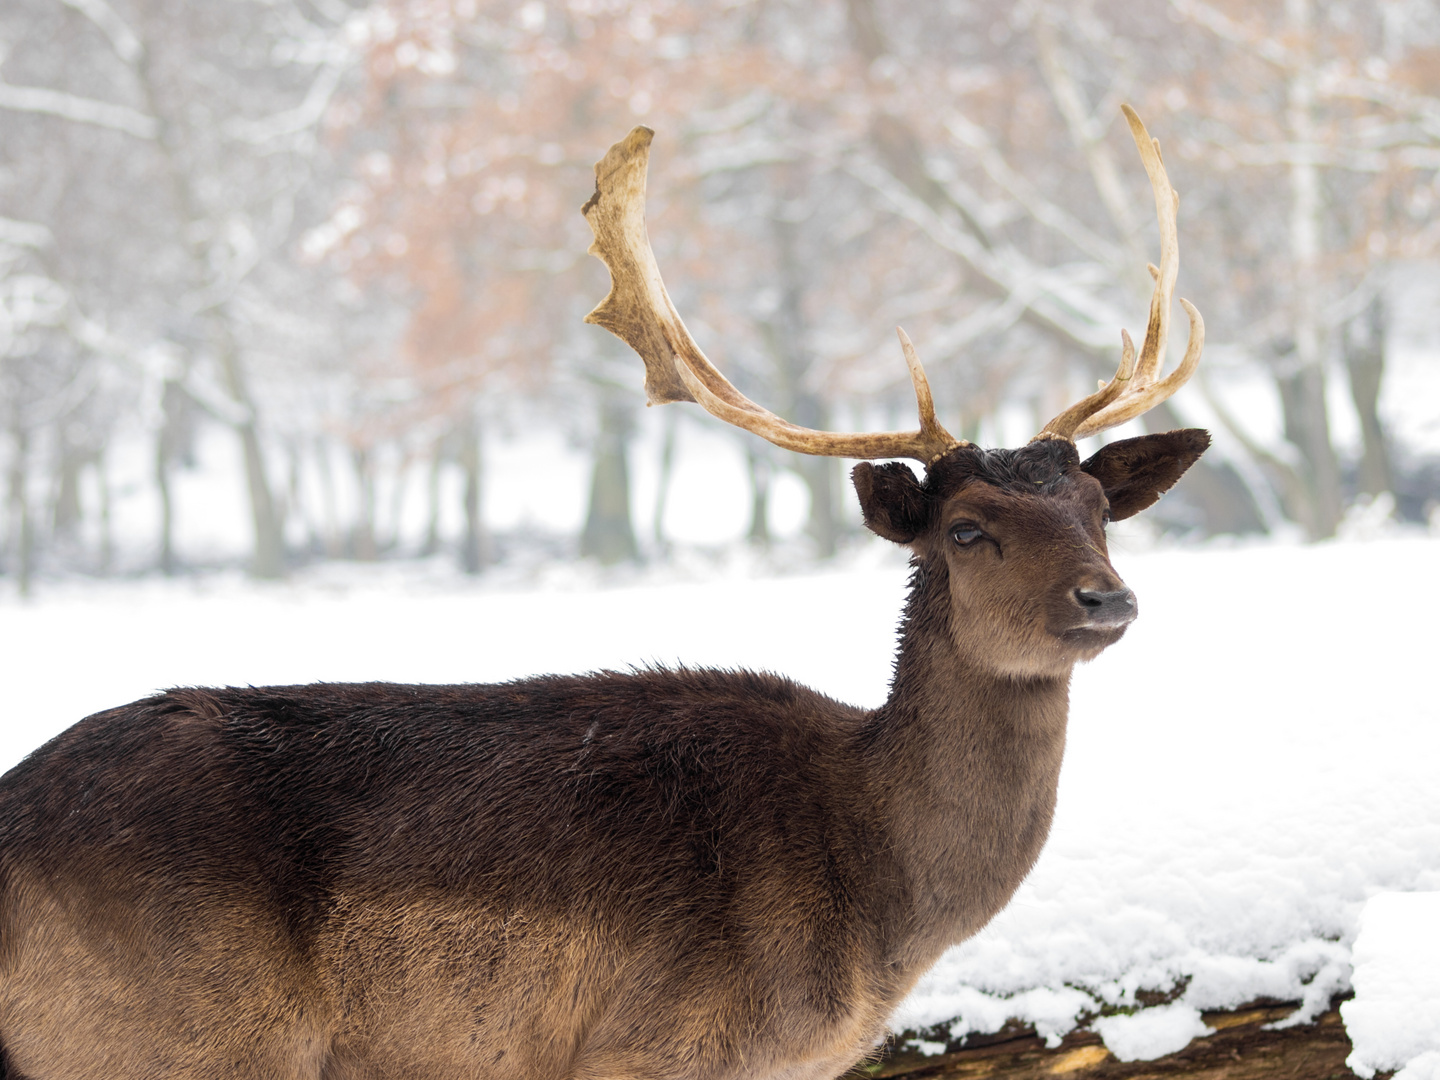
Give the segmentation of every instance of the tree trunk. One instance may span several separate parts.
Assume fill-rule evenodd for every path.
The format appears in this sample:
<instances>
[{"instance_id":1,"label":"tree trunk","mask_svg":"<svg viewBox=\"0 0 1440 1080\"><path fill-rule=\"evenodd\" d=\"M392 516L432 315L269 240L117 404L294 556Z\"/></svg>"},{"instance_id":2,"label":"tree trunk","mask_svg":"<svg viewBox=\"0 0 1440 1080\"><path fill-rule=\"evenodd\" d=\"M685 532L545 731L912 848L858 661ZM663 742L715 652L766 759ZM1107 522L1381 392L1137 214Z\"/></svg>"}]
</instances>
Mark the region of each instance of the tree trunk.
<instances>
[{"instance_id":1,"label":"tree trunk","mask_svg":"<svg viewBox=\"0 0 1440 1080\"><path fill-rule=\"evenodd\" d=\"M291 512L299 519L299 528L303 533L303 551L313 555L319 543L318 532L312 516L313 508L309 506L303 495L303 461L301 444L288 439L283 447L286 466L285 494L287 511L287 518Z\"/></svg>"},{"instance_id":2,"label":"tree trunk","mask_svg":"<svg viewBox=\"0 0 1440 1080\"><path fill-rule=\"evenodd\" d=\"M1331 440L1326 403L1325 369L1318 364L1303 366L1293 373L1276 378L1282 405L1285 438L1300 452L1301 504L1295 508L1310 540L1318 540L1333 536L1343 513L1339 464Z\"/></svg>"},{"instance_id":3,"label":"tree trunk","mask_svg":"<svg viewBox=\"0 0 1440 1080\"><path fill-rule=\"evenodd\" d=\"M657 550L662 556L667 553L669 548L664 529L664 521L668 503L668 494L673 473L674 457L679 411L666 410L664 414L664 424L656 498L652 524L652 537Z\"/></svg>"},{"instance_id":4,"label":"tree trunk","mask_svg":"<svg viewBox=\"0 0 1440 1080\"><path fill-rule=\"evenodd\" d=\"M751 485L751 510L747 541L761 550L769 550L772 540L768 524L770 484L772 476L772 463L768 454L754 446L748 439L746 445L747 466Z\"/></svg>"},{"instance_id":5,"label":"tree trunk","mask_svg":"<svg viewBox=\"0 0 1440 1080\"><path fill-rule=\"evenodd\" d=\"M1087 1030L1071 1031L1057 1046L1048 1047L1032 1028L1013 1026L990 1036L971 1036L964 1047L929 1057L891 1038L882 1048L878 1061L858 1066L846 1075L847 1080L897 1080L911 1077L938 1080L984 1077L994 1080L1049 1080L1060 1075L1069 1080L1153 1080L1190 1077L1199 1080L1270 1080L1281 1077L1350 1080L1356 1076L1344 1063L1352 1048L1336 1004L1313 1023L1278 1028L1296 1006L1259 1003L1231 1010L1206 1012L1201 1017L1214 1033L1197 1039L1181 1050L1150 1061L1121 1062L1108 1051L1097 1034ZM927 1035L949 1040L942 1024L941 1030Z\"/></svg>"},{"instance_id":6,"label":"tree trunk","mask_svg":"<svg viewBox=\"0 0 1440 1080\"><path fill-rule=\"evenodd\" d=\"M467 574L478 574L489 560L488 537L483 523L481 498L482 494L482 471L483 463L480 427L471 414L462 423L458 433L458 460L465 477L463 496L465 527L461 553L461 566Z\"/></svg>"},{"instance_id":7,"label":"tree trunk","mask_svg":"<svg viewBox=\"0 0 1440 1080\"><path fill-rule=\"evenodd\" d=\"M837 462L833 457L805 457L798 464L797 471L806 485L810 496L810 510L806 531L814 543L816 555L823 559L832 558L838 550L839 524L837 509Z\"/></svg>"},{"instance_id":8,"label":"tree trunk","mask_svg":"<svg viewBox=\"0 0 1440 1080\"><path fill-rule=\"evenodd\" d=\"M794 462L795 471L806 485L810 498L810 506L806 530L814 544L816 555L824 560L833 557L838 549L839 530L837 460L827 456L797 455ZM801 393L794 400L794 422L801 426L828 431L830 416L826 404L816 395Z\"/></svg>"},{"instance_id":9,"label":"tree trunk","mask_svg":"<svg viewBox=\"0 0 1440 1080\"><path fill-rule=\"evenodd\" d=\"M388 513L389 520L383 550L390 552L399 550L403 540L403 515L412 461L409 455L405 454L397 464L394 474L393 486L390 495Z\"/></svg>"},{"instance_id":10,"label":"tree trunk","mask_svg":"<svg viewBox=\"0 0 1440 1080\"><path fill-rule=\"evenodd\" d=\"M155 456L155 478L160 505L159 567L164 575L171 576L177 571L173 543L173 502L169 471L170 465L166 438L163 430L156 439Z\"/></svg>"},{"instance_id":11,"label":"tree trunk","mask_svg":"<svg viewBox=\"0 0 1440 1080\"><path fill-rule=\"evenodd\" d=\"M1361 427L1362 454L1357 477L1359 491L1372 495L1393 490L1393 472L1387 442L1378 412L1378 402L1384 369L1386 340L1385 309L1383 297L1377 294L1365 311L1347 326L1343 344L1352 398Z\"/></svg>"},{"instance_id":12,"label":"tree trunk","mask_svg":"<svg viewBox=\"0 0 1440 1080\"><path fill-rule=\"evenodd\" d=\"M33 531L27 487L30 443L29 432L18 422L12 428L14 447L9 477L8 492L10 527L10 545L19 595L24 598L30 595L32 585L33 563Z\"/></svg>"},{"instance_id":13,"label":"tree trunk","mask_svg":"<svg viewBox=\"0 0 1440 1080\"><path fill-rule=\"evenodd\" d=\"M440 477L444 454L443 440L437 440L433 446L427 473L426 493L427 503L427 521L425 538L421 555L432 556L438 551L440 543Z\"/></svg>"},{"instance_id":14,"label":"tree trunk","mask_svg":"<svg viewBox=\"0 0 1440 1080\"><path fill-rule=\"evenodd\" d=\"M1320 308L1320 278L1322 194L1318 160L1318 133L1314 114L1316 94L1316 59L1313 54L1314 18L1312 0L1285 0L1286 17L1296 59L1288 80L1286 122L1294 148L1290 170L1291 204L1289 239L1294 267L1292 313L1294 340L1294 368L1279 375L1278 381L1284 415L1285 437L1299 450L1303 463L1302 478L1306 496L1303 524L1311 540L1333 536L1342 514L1339 465L1331 442L1325 398L1324 337Z\"/></svg>"},{"instance_id":15,"label":"tree trunk","mask_svg":"<svg viewBox=\"0 0 1440 1080\"><path fill-rule=\"evenodd\" d=\"M592 478L587 516L581 538L580 552L583 557L593 557L606 566L638 558L638 549L631 521L627 447L632 430L630 408L619 391L608 387L601 387L599 408L600 426L595 445Z\"/></svg>"},{"instance_id":16,"label":"tree trunk","mask_svg":"<svg viewBox=\"0 0 1440 1080\"><path fill-rule=\"evenodd\" d=\"M100 450L94 458L99 498L100 554L100 572L107 575L112 570L114 553L111 488L105 450Z\"/></svg>"},{"instance_id":17,"label":"tree trunk","mask_svg":"<svg viewBox=\"0 0 1440 1080\"><path fill-rule=\"evenodd\" d=\"M329 446L322 437L315 441L317 469L320 481L323 511L324 553L327 558L335 559L342 555L342 547L334 475Z\"/></svg>"},{"instance_id":18,"label":"tree trunk","mask_svg":"<svg viewBox=\"0 0 1440 1080\"><path fill-rule=\"evenodd\" d=\"M79 493L81 471L86 463L86 456L79 449L64 442L62 434L61 460L52 517L52 537L57 540L71 538L79 528L82 515Z\"/></svg>"},{"instance_id":19,"label":"tree trunk","mask_svg":"<svg viewBox=\"0 0 1440 1080\"><path fill-rule=\"evenodd\" d=\"M807 344L808 332L803 300L803 276L799 260L799 226L793 221L776 218L771 220L779 256L781 299L775 318L760 327L775 366L780 414L799 426L822 430L828 429L828 404L806 384L814 358ZM832 558L838 547L838 526L836 460L821 456L797 455L788 462L806 485L811 499L806 531L813 540L819 558Z\"/></svg>"},{"instance_id":20,"label":"tree trunk","mask_svg":"<svg viewBox=\"0 0 1440 1080\"><path fill-rule=\"evenodd\" d=\"M373 561L377 555L375 535L375 489L372 463L368 448L361 447L352 450L352 460L355 471L359 496L357 516L351 530L351 553L354 558L364 561Z\"/></svg>"},{"instance_id":21,"label":"tree trunk","mask_svg":"<svg viewBox=\"0 0 1440 1080\"><path fill-rule=\"evenodd\" d=\"M161 396L161 420L155 443L155 478L161 505L159 548L159 565L164 574L173 575L177 568L173 536L174 510L171 473L175 464L194 465L195 404L179 379L169 378L164 381Z\"/></svg>"},{"instance_id":22,"label":"tree trunk","mask_svg":"<svg viewBox=\"0 0 1440 1080\"><path fill-rule=\"evenodd\" d=\"M243 368L226 301L216 305L202 321L208 344L215 350L225 387L245 418L234 427L241 442L254 539L251 574L259 579L278 579L284 575L283 518L278 511L265 470L264 459L256 425L257 410L244 379ZM155 144L163 158L174 205L186 227L183 233L190 259L194 288L203 292L216 284L209 264L213 253L203 238L210 230L199 228L207 219L194 177L183 165L177 152L177 138L181 129L168 110L161 108L148 51L142 49L131 63L148 111L160 126Z\"/></svg>"},{"instance_id":23,"label":"tree trunk","mask_svg":"<svg viewBox=\"0 0 1440 1080\"><path fill-rule=\"evenodd\" d=\"M250 502L254 540L252 574L259 579L278 579L284 576L284 554L281 524L265 471L263 456L254 423L248 420L240 425L239 432L244 455L247 486Z\"/></svg>"},{"instance_id":24,"label":"tree trunk","mask_svg":"<svg viewBox=\"0 0 1440 1080\"><path fill-rule=\"evenodd\" d=\"M224 314L212 318L219 361L227 390L244 417L233 426L241 442L251 514L254 544L251 574L259 579L278 579L284 576L283 527L268 478L256 423L256 409L248 390L236 344Z\"/></svg>"}]
</instances>

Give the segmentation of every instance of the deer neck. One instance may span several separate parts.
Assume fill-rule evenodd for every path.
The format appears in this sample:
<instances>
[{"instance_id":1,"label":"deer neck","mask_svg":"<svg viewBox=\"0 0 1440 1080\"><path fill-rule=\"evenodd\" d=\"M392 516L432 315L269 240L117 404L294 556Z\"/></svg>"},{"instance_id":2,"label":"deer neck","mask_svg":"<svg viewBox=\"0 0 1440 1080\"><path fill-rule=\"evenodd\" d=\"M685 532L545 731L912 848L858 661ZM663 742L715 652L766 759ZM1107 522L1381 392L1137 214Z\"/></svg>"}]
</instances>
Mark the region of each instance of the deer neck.
<instances>
[{"instance_id":1,"label":"deer neck","mask_svg":"<svg viewBox=\"0 0 1440 1080\"><path fill-rule=\"evenodd\" d=\"M941 574L927 584L920 573L907 606L895 676L887 703L874 714L867 751L871 789L881 809L883 827L903 883L890 903L892 957L904 967L924 971L947 948L972 935L1005 905L1037 859L1050 828L1065 738L1070 676L1028 679L997 674L959 653L949 621L948 583Z\"/></svg>"}]
</instances>

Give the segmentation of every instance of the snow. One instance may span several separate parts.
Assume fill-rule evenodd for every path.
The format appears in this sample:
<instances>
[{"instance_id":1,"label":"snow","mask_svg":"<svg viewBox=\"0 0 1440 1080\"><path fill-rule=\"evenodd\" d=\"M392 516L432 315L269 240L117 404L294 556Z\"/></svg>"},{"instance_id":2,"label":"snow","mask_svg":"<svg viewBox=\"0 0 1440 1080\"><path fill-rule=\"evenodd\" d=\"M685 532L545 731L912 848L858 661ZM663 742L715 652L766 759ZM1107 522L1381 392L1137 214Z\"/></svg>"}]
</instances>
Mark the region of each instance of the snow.
<instances>
[{"instance_id":1,"label":"snow","mask_svg":"<svg viewBox=\"0 0 1440 1080\"><path fill-rule=\"evenodd\" d=\"M1381 893L1369 899L1359 917L1359 932L1353 951L1355 998L1341 1005L1341 1013L1354 1048L1346 1063L1359 1075L1367 1080L1378 1070L1400 1069L1396 1080L1440 1080L1440 892L1417 893Z\"/></svg>"},{"instance_id":2,"label":"snow","mask_svg":"<svg viewBox=\"0 0 1440 1080\"><path fill-rule=\"evenodd\" d=\"M1191 1006L1175 1003L1141 1010L1135 1013L1105 1016L1095 1022L1093 1028L1102 1038L1107 1048L1122 1062L1152 1060L1184 1049L1194 1038L1213 1034L1213 1030L1205 1024L1199 1011Z\"/></svg>"},{"instance_id":3,"label":"snow","mask_svg":"<svg viewBox=\"0 0 1440 1080\"><path fill-rule=\"evenodd\" d=\"M893 1019L926 1042L997 1030L1010 1018L1033 1024L1052 1043L1080 1024L1093 1026L1117 1058L1153 1058L1204 1034L1200 1012L1268 997L1299 1002L1296 1022L1317 1016L1362 964L1346 1023L1375 995L1401 985L1356 940L1367 901L1382 894L1440 891L1440 695L1435 694L1433 612L1440 607L1440 540L1396 535L1323 544L1131 550L1117 537L1112 559L1140 599L1141 617L1122 642L1075 675L1067 756L1052 841L1010 906L976 937L946 954ZM223 574L189 581L50 585L29 605L0 595L0 641L8 691L0 725L0 765L7 765L82 715L170 685L365 679L478 681L660 661L771 668L862 706L883 701L906 574L901 555L878 542L831 569L784 576L737 558L612 576L558 567L527 583L500 575L465 582L437 565L318 569L285 584L260 587ZM1405 1043L1415 1033L1370 1028L1364 1062L1409 1061L1407 1080L1434 1074L1436 1043ZM1436 918L1396 932L1434 949Z\"/></svg>"}]
</instances>

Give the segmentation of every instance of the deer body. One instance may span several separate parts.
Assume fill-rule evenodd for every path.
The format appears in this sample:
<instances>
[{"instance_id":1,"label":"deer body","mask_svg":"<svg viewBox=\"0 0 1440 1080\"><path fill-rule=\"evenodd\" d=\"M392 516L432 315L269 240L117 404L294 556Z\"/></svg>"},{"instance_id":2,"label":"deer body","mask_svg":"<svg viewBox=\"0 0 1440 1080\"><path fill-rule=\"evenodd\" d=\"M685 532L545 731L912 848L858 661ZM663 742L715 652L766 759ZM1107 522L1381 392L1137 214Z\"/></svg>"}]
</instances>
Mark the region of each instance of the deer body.
<instances>
[{"instance_id":1,"label":"deer body","mask_svg":"<svg viewBox=\"0 0 1440 1080\"><path fill-rule=\"evenodd\" d=\"M841 1074L876 1043L892 1010L945 949L977 932L1009 899L1040 853L1054 812L1072 668L1120 639L1137 608L1106 555L1105 525L1151 506L1206 449L1208 435L1190 429L1110 443L1082 464L1071 435L1128 419L1187 368L1159 384L1168 294L1155 302L1139 364L1128 346L1116 378L1017 450L984 451L953 439L936 422L918 359L902 335L922 414L916 434L829 436L790 425L742 398L697 351L664 294L636 207L649 135L640 128L597 165L598 191L587 207L615 286L597 313L643 353L652 395L692 398L779 443L813 453L922 459L923 479L899 463L857 465L852 476L868 528L910 549L914 571L889 698L877 711L857 710L774 675L679 669L444 687L369 684L173 691L85 719L0 779L0 1080L191 1078L195 1080L821 1080ZM1157 193L1165 242L1156 295L1174 282L1174 195L1139 119L1129 116ZM1193 309L1188 368L1198 359L1198 316Z\"/></svg>"},{"instance_id":2,"label":"deer body","mask_svg":"<svg viewBox=\"0 0 1440 1080\"><path fill-rule=\"evenodd\" d=\"M360 685L176 691L88 719L8 777L0 797L6 887L0 1037L20 1076L836 1076L872 1046L894 1006L945 947L981 926L1008 898L1038 852L1049 823L1064 731L1064 684L1050 679L1000 717L977 706L987 688L973 686L938 709L902 699L867 714L775 677L704 671L654 671L479 687ZM1004 775L1005 787L975 782L977 769ZM209 1037L176 1046L175 1031L205 1032Z\"/></svg>"}]
</instances>

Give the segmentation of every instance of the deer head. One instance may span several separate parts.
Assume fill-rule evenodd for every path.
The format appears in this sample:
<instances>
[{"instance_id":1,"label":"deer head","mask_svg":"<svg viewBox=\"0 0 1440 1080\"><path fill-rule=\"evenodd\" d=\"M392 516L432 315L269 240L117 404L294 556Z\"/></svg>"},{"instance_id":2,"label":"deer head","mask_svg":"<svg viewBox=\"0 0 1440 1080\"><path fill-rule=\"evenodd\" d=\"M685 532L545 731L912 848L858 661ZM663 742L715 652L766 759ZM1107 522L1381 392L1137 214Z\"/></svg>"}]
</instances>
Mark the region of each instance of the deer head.
<instances>
[{"instance_id":1,"label":"deer head","mask_svg":"<svg viewBox=\"0 0 1440 1080\"><path fill-rule=\"evenodd\" d=\"M721 419L798 453L866 459L909 458L924 464L923 480L901 463L857 464L852 474L867 528L912 550L923 577L941 570L948 585L951 634L961 656L1004 675L1058 675L1119 639L1137 612L1134 597L1108 562L1104 526L1150 507L1199 458L1210 442L1206 431L1188 429L1113 442L1082 462L1075 441L1122 424L1168 398L1190 378L1200 361L1204 324L1193 304L1180 300L1190 319L1190 339L1181 365L1162 379L1172 298L1178 268L1177 195L1170 184L1157 142L1128 105L1122 107L1154 192L1161 239L1161 264L1148 266L1154 282L1147 329L1138 359L1129 334L1122 329L1122 355L1113 379L1048 422L1024 448L985 450L953 437L938 422L922 363L904 330L897 331L917 398L919 429L911 432L839 433L799 428L741 395L697 347L665 290L646 232L643 205L652 130L638 126L596 164L596 192L582 209L596 237L589 250L607 264L613 281L610 293L586 318L625 340L644 360L649 404L691 400Z\"/></svg>"}]
</instances>

